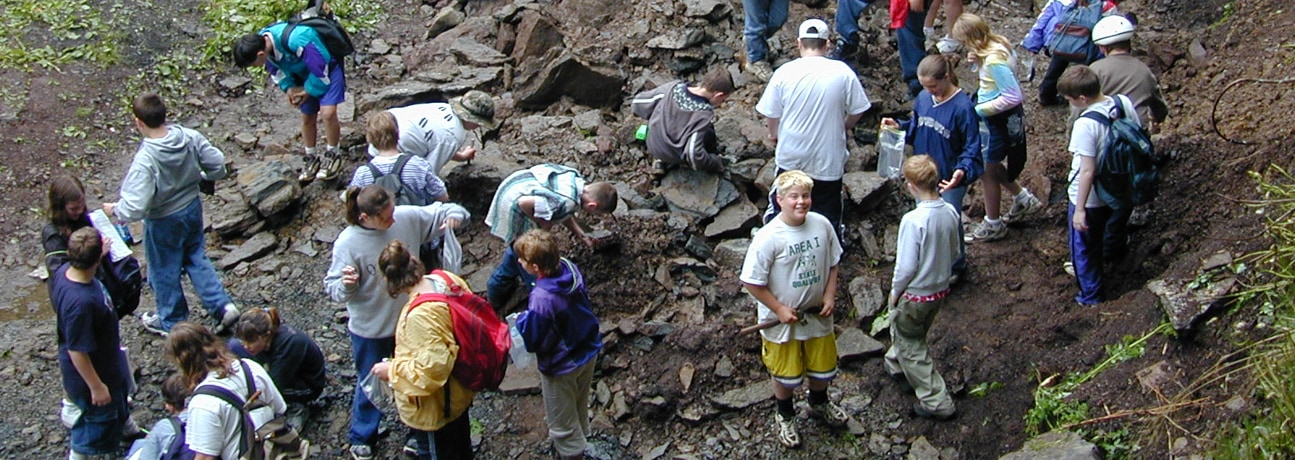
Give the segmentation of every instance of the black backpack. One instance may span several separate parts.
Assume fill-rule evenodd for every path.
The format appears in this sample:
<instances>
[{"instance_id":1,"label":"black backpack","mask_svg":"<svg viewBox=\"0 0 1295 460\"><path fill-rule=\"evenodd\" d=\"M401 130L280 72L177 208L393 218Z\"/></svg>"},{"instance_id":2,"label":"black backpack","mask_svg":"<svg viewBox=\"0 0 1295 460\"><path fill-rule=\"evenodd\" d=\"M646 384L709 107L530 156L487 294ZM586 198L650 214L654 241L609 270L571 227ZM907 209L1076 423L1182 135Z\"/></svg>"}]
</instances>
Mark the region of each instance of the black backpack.
<instances>
[{"instance_id":1,"label":"black backpack","mask_svg":"<svg viewBox=\"0 0 1295 460\"><path fill-rule=\"evenodd\" d=\"M311 1L305 11L296 15L288 21L279 38L279 43L282 50L289 51L288 40L294 28L299 25L311 27L320 38L332 58L339 62L355 52L355 47L349 35L337 20L326 4L318 5Z\"/></svg>"},{"instance_id":2,"label":"black backpack","mask_svg":"<svg viewBox=\"0 0 1295 460\"><path fill-rule=\"evenodd\" d=\"M1156 197L1159 163L1156 159L1154 148L1147 130L1126 116L1123 103L1133 104L1127 97L1120 95L1110 96L1116 100L1114 118L1095 111L1086 112L1083 117L1096 121L1109 128L1101 153L1098 158L1094 185L1099 198L1113 209L1126 209L1152 201Z\"/></svg>"},{"instance_id":3,"label":"black backpack","mask_svg":"<svg viewBox=\"0 0 1295 460\"><path fill-rule=\"evenodd\" d=\"M196 455L189 447L186 441L186 424L177 417L173 416L167 419L172 426L175 434L172 440L163 452L159 460L191 460L195 459Z\"/></svg>"},{"instance_id":4,"label":"black backpack","mask_svg":"<svg viewBox=\"0 0 1295 460\"><path fill-rule=\"evenodd\" d=\"M374 177L374 183L390 191L394 195L396 205L426 206L432 201L420 191L406 185L402 179L403 170L407 162L413 157L409 154L400 154L389 174L384 174L371 162L367 162L366 166Z\"/></svg>"}]
</instances>

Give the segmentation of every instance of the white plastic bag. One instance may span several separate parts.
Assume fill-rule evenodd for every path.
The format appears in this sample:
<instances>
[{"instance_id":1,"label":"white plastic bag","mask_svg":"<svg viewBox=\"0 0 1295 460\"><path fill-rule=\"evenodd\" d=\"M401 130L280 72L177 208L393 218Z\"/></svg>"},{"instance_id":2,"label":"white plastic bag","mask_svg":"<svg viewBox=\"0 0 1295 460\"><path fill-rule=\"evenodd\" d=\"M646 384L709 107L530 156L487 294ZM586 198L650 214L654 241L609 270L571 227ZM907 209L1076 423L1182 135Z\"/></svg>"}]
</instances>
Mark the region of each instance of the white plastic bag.
<instances>
[{"instance_id":1,"label":"white plastic bag","mask_svg":"<svg viewBox=\"0 0 1295 460\"><path fill-rule=\"evenodd\" d=\"M905 134L903 130L895 127L883 127L879 129L878 142L878 167L877 171L880 176L888 178L897 178L901 175L902 165L904 160Z\"/></svg>"},{"instance_id":2,"label":"white plastic bag","mask_svg":"<svg viewBox=\"0 0 1295 460\"><path fill-rule=\"evenodd\" d=\"M396 413L396 408L393 390L388 382L380 380L371 372L360 382L360 387L371 403L381 411L385 413Z\"/></svg>"},{"instance_id":3,"label":"white plastic bag","mask_svg":"<svg viewBox=\"0 0 1295 460\"><path fill-rule=\"evenodd\" d=\"M527 351L524 341L516 325L518 313L512 313L506 317L509 327L512 343L510 350L510 356L514 367L518 369L525 369L530 367L536 360L535 354Z\"/></svg>"}]
</instances>

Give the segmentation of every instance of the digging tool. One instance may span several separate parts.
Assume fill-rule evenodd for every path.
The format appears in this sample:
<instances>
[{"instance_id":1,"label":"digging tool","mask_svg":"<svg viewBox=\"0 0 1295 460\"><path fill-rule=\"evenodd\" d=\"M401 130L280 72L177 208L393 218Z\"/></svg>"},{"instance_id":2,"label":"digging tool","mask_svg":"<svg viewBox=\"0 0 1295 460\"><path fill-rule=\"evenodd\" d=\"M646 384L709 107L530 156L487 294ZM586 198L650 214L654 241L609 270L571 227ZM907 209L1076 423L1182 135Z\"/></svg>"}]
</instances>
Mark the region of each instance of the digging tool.
<instances>
[{"instance_id":1,"label":"digging tool","mask_svg":"<svg viewBox=\"0 0 1295 460\"><path fill-rule=\"evenodd\" d=\"M738 335L748 335L780 324L780 320L776 318L765 321L753 326L749 326L739 331ZM803 309L797 309L796 312L798 316L802 314L819 314L822 310L822 306L816 306Z\"/></svg>"}]
</instances>

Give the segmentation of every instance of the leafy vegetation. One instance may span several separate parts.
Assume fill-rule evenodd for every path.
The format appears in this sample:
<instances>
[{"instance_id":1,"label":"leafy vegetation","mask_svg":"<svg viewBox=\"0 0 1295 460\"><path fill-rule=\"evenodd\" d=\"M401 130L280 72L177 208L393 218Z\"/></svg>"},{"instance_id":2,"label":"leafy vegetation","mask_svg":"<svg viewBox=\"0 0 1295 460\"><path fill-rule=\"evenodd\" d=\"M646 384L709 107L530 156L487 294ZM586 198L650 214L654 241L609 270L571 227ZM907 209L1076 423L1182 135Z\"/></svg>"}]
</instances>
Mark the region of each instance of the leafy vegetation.
<instances>
[{"instance_id":1,"label":"leafy vegetation","mask_svg":"<svg viewBox=\"0 0 1295 460\"><path fill-rule=\"evenodd\" d=\"M1295 455L1295 432L1290 425L1295 418L1295 380L1290 377L1295 374L1295 291L1295 177L1281 166L1272 165L1265 176L1252 171L1251 176L1257 183L1261 199L1253 204L1257 211L1267 217L1264 234L1272 242L1268 248L1246 255L1243 259L1252 265L1254 274L1247 289L1237 295L1237 304L1243 307L1257 305L1261 322L1266 315L1271 323L1271 336L1259 342L1256 350L1248 357L1254 383L1254 396L1261 402L1251 417L1238 427L1224 428L1210 457L1221 459L1249 459L1290 458Z\"/></svg>"},{"instance_id":2,"label":"leafy vegetation","mask_svg":"<svg viewBox=\"0 0 1295 460\"><path fill-rule=\"evenodd\" d=\"M202 60L207 63L228 62L232 50L232 44L239 36L256 32L267 25L286 20L303 9L306 3L301 1L254 0L211 0L204 5L204 21L213 28L213 32L202 49ZM383 13L378 3L359 0L335 0L328 3L343 26L351 32L372 27L382 18Z\"/></svg>"},{"instance_id":3,"label":"leafy vegetation","mask_svg":"<svg viewBox=\"0 0 1295 460\"><path fill-rule=\"evenodd\" d=\"M108 18L117 17L122 8L121 2L114 2L107 13L87 0L0 0L0 67L28 70L37 67L48 70L60 70L59 66L74 60L82 60L106 66L118 62L120 58L118 45L121 35L115 23Z\"/></svg>"}]
</instances>

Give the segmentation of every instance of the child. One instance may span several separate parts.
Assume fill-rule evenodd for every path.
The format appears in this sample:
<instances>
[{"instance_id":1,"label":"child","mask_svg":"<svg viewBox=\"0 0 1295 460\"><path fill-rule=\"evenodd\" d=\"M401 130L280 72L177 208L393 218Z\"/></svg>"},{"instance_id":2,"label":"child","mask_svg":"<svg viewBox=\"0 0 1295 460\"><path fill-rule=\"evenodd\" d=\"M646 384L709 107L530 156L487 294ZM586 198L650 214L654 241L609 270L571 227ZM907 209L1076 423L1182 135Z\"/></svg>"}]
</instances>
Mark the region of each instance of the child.
<instances>
[{"instance_id":1,"label":"child","mask_svg":"<svg viewBox=\"0 0 1295 460\"><path fill-rule=\"evenodd\" d=\"M50 297L56 313L59 370L65 394L80 410L81 414L71 427L69 460L77 460L119 454L118 444L130 415L127 400L130 383L130 373L121 343L117 317L101 283L94 278L98 265L107 251L107 244L95 228L86 226L72 233L68 239L67 256L69 261L51 275Z\"/></svg>"},{"instance_id":2,"label":"child","mask_svg":"<svg viewBox=\"0 0 1295 460\"><path fill-rule=\"evenodd\" d=\"M385 111L393 115L399 128L398 150L402 153L422 157L430 164L433 174L439 175L441 170L449 161L470 162L478 153L476 147L466 144L467 133L479 128L484 132L493 131L497 125L495 118L495 105L490 95L482 91L472 90L448 103L423 103L390 108ZM377 150L370 144L369 155L377 156Z\"/></svg>"},{"instance_id":3,"label":"child","mask_svg":"<svg viewBox=\"0 0 1295 460\"><path fill-rule=\"evenodd\" d=\"M1067 10L1078 3L1086 4L1090 2L1103 0L1049 0L1042 9L1034 24L1020 45L1031 53L1037 53L1049 46L1055 36L1057 24L1064 22ZM1058 100L1057 87L1058 79L1071 62L1060 57L1053 56L1039 86L1039 103L1043 106L1059 105L1062 101ZM1118 14L1116 2L1109 0L1104 0L1102 11L1102 17Z\"/></svg>"},{"instance_id":4,"label":"child","mask_svg":"<svg viewBox=\"0 0 1295 460\"><path fill-rule=\"evenodd\" d=\"M390 360L374 363L370 371L379 380L390 382L400 419L410 428L415 447L414 452L419 460L472 460L473 454L469 408L476 393L453 377L452 372L459 350L448 305L442 302L428 301L416 304L420 294L431 293L453 295L452 288L470 289L460 277L446 273L447 277L429 275L416 257L412 256L400 240L392 240L381 252L378 258L378 268L385 279L386 294L393 299L408 299L407 304L397 309L400 314L396 329L394 354ZM450 280L458 286L448 285Z\"/></svg>"},{"instance_id":5,"label":"child","mask_svg":"<svg viewBox=\"0 0 1295 460\"><path fill-rule=\"evenodd\" d=\"M161 392L168 417L155 423L145 438L134 442L131 446L127 460L158 460L168 453L176 436L187 422L189 414L186 408L186 401L192 392L186 385L180 373L173 373L164 380L161 387Z\"/></svg>"},{"instance_id":6,"label":"child","mask_svg":"<svg viewBox=\"0 0 1295 460\"><path fill-rule=\"evenodd\" d=\"M1068 221L1070 225L1069 239L1071 260L1081 290L1074 300L1081 305L1094 305L1104 300L1101 292L1104 230L1113 212L1097 195L1094 185L1098 157L1102 152L1109 129L1109 125L1087 117L1090 112L1114 119L1121 115L1141 124L1136 109L1126 96L1108 97L1102 93L1099 77L1086 66L1078 66L1065 71L1058 82L1058 92L1074 107L1082 110L1083 115L1074 122L1068 149L1073 154L1068 180Z\"/></svg>"},{"instance_id":7,"label":"child","mask_svg":"<svg viewBox=\"0 0 1295 460\"><path fill-rule=\"evenodd\" d=\"M49 202L48 215L50 222L45 225L41 232L48 273L52 273L67 262L67 240L73 231L91 225L83 185L76 177L63 175L51 180L48 193ZM119 319L129 315L139 306L143 282L138 261L133 255L114 262L109 255L105 255L95 276L107 290Z\"/></svg>"},{"instance_id":8,"label":"child","mask_svg":"<svg viewBox=\"0 0 1295 460\"><path fill-rule=\"evenodd\" d=\"M216 333L222 333L238 320L240 312L231 300L214 268L206 256L202 204L199 198L199 181L225 178L224 154L196 131L166 122L167 107L156 93L147 93L133 100L134 125L144 138L120 188L120 201L104 203L103 210L110 217L126 222L144 220L146 237L144 242L146 258L150 266L148 280L156 299L157 314L144 313L140 321L148 331L165 335L173 325L188 318L189 311L181 285L181 273L187 274L204 307L217 322Z\"/></svg>"},{"instance_id":9,"label":"child","mask_svg":"<svg viewBox=\"0 0 1295 460\"><path fill-rule=\"evenodd\" d=\"M1008 234L1007 223L1021 219L1042 209L1044 204L1025 188L1015 182L1023 170L1027 154L1024 110L1021 105L1022 99L1021 89L1013 73L1015 62L1010 43L1003 36L993 33L983 19L973 14L962 14L953 26L952 37L969 48L968 59L974 66L979 66L979 87L975 109L983 123L981 140L985 166L985 171L982 177L986 216L984 222L963 238L966 243L1000 240ZM1001 187L1014 195L1013 204L1008 213L1000 216Z\"/></svg>"},{"instance_id":10,"label":"child","mask_svg":"<svg viewBox=\"0 0 1295 460\"><path fill-rule=\"evenodd\" d=\"M356 375L349 436L351 457L356 460L367 460L373 458L372 444L376 442L382 413L370 402L359 384L366 377L375 363L391 356L395 348L396 323L405 301L403 297L393 298L383 293L384 281L377 271L379 253L394 239L415 247L442 236L445 228L456 228L470 217L468 211L457 204L436 202L426 206L395 206L391 193L376 184L361 188L349 188L346 195L346 220L349 225L339 235L334 245L331 262L324 281L326 291L335 302L345 302L349 316L347 327L351 340Z\"/></svg>"},{"instance_id":11,"label":"child","mask_svg":"<svg viewBox=\"0 0 1295 460\"><path fill-rule=\"evenodd\" d=\"M287 403L286 421L300 432L304 427L304 422L309 412L306 405L319 397L327 380L324 355L317 344L307 335L281 322L277 308L251 309L243 314L235 328L235 338L229 341L229 349L240 358L252 359L264 365Z\"/></svg>"},{"instance_id":12,"label":"child","mask_svg":"<svg viewBox=\"0 0 1295 460\"><path fill-rule=\"evenodd\" d=\"M979 118L976 114L970 96L959 88L957 77L949 60L942 55L931 55L923 59L917 69L918 78L924 90L914 99L913 119L899 123L890 118L882 118L883 126L901 127L907 130L906 140L919 152L926 152L936 164L939 182L939 196L961 214L964 197L970 184L978 178L983 170L978 125ZM959 251L953 266L955 280L966 270L964 241L959 236ZM963 233L959 224L959 234Z\"/></svg>"},{"instance_id":13,"label":"child","mask_svg":"<svg viewBox=\"0 0 1295 460\"><path fill-rule=\"evenodd\" d=\"M536 354L541 375L541 385L550 437L560 458L564 460L583 459L589 428L588 401L597 356L602 346L598 320L592 310L582 274L575 264L559 255L558 247L551 233L538 230L529 230L514 243L520 264L525 271L537 277L535 289L531 291L528 309L517 318L517 326L524 340L526 349Z\"/></svg>"},{"instance_id":14,"label":"child","mask_svg":"<svg viewBox=\"0 0 1295 460\"><path fill-rule=\"evenodd\" d=\"M938 191L939 178L936 164L929 155L916 155L905 161L903 168L907 192L919 201L917 208L904 215L899 228L894 275L888 303L892 344L885 356L884 366L888 374L897 379L906 378L918 397L911 410L919 417L946 420L955 415L955 408L941 376L934 368L927 346L926 335L948 292L952 273L948 268L959 253L959 238L960 218L953 206L942 200Z\"/></svg>"},{"instance_id":15,"label":"child","mask_svg":"<svg viewBox=\"0 0 1295 460\"><path fill-rule=\"evenodd\" d=\"M756 300L759 322L776 319L782 323L762 331L762 360L772 376L772 387L777 406L774 416L778 431L777 438L785 447L797 447L800 443L792 392L809 376L810 415L832 426L842 426L849 420L845 411L828 399L827 390L837 371L837 352L832 320L837 288L838 264L843 251L832 224L824 216L810 211L813 180L805 173L795 170L778 175L774 183L780 208L776 217L759 230L753 238L745 257L740 280Z\"/></svg>"},{"instance_id":16,"label":"child","mask_svg":"<svg viewBox=\"0 0 1295 460\"><path fill-rule=\"evenodd\" d=\"M648 136L646 142L649 152L660 163L687 165L694 170L719 173L724 169L723 161L716 153L717 142L712 121L714 109L724 103L735 89L731 76L727 69L721 67L713 70L704 77L700 85L691 87L685 82L676 80L636 95L632 101L632 107L635 115L648 119Z\"/></svg>"},{"instance_id":17,"label":"child","mask_svg":"<svg viewBox=\"0 0 1295 460\"><path fill-rule=\"evenodd\" d=\"M366 138L372 148L376 151L376 155L370 162L357 168L348 187L363 187L374 183L376 179L374 169L381 175L391 174L402 155L397 149L399 140L396 119L389 111L381 111L370 114L366 128ZM409 155L400 174L401 183L405 185L406 191L415 195L411 198L415 205L425 205L433 201L448 201L449 199L444 183L436 174L431 165L421 156Z\"/></svg>"},{"instance_id":18,"label":"child","mask_svg":"<svg viewBox=\"0 0 1295 460\"><path fill-rule=\"evenodd\" d=\"M555 164L542 164L511 174L501 182L491 202L486 221L492 234L504 240L507 246L503 259L487 281L487 298L496 309L504 309L516 284L516 279L521 276L528 290L535 280L520 268L512 243L517 237L534 227L547 230L560 222L589 247L594 247L595 241L587 236L575 218L575 213L582 210L591 214L611 214L618 206L617 190L609 182L586 183L584 178L573 168Z\"/></svg>"}]
</instances>

